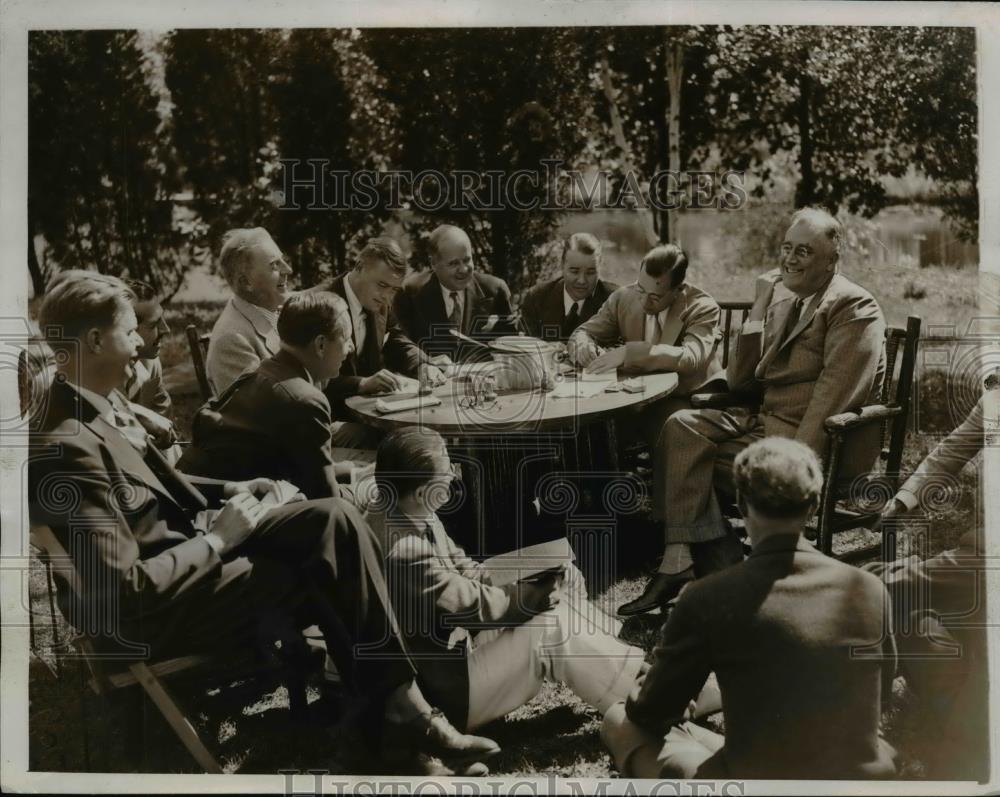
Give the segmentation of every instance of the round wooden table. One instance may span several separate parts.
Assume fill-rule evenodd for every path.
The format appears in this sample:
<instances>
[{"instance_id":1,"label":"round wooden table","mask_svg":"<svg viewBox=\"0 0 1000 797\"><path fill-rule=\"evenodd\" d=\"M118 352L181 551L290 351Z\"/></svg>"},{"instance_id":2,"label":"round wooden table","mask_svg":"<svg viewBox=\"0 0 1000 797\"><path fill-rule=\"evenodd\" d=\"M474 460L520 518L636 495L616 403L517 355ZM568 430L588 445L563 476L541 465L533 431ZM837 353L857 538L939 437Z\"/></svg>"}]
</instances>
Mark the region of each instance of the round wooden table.
<instances>
[{"instance_id":1,"label":"round wooden table","mask_svg":"<svg viewBox=\"0 0 1000 797\"><path fill-rule=\"evenodd\" d=\"M618 470L615 423L627 422L624 417L669 396L677 387L677 375L662 373L631 377L643 386L642 392L600 392L590 397L554 397L551 391L533 390L497 391L496 401L472 407L466 393L472 375L453 377L432 392L441 400L441 404L381 415L375 408L378 397L356 396L346 399L346 406L360 422L387 431L406 426L420 426L436 430L446 439L451 459L462 466L462 483L455 487L460 495L439 513L446 526L473 555L494 555L552 536L550 517L546 529L532 528L539 523L539 485L554 471L581 477L603 476L607 480ZM392 395L392 400L416 396L412 393ZM571 384L577 377L571 374L564 379Z\"/></svg>"}]
</instances>

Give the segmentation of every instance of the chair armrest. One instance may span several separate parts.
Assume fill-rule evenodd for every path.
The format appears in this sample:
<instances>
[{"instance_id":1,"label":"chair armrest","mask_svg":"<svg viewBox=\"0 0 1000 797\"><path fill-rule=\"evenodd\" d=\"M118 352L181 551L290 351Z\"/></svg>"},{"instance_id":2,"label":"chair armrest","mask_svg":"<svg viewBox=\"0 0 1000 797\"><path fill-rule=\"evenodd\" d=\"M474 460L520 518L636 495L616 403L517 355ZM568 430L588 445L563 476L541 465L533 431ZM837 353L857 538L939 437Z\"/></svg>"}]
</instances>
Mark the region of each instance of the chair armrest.
<instances>
[{"instance_id":1,"label":"chair armrest","mask_svg":"<svg viewBox=\"0 0 1000 797\"><path fill-rule=\"evenodd\" d=\"M757 407L760 403L759 397L752 394L731 392L695 393L689 398L693 408L698 409L708 408L721 409L732 407Z\"/></svg>"},{"instance_id":2,"label":"chair armrest","mask_svg":"<svg viewBox=\"0 0 1000 797\"><path fill-rule=\"evenodd\" d=\"M902 408L883 405L870 405L862 408L859 412L850 412L842 413L829 417L825 422L825 427L828 432L845 432L882 422L897 416L902 412Z\"/></svg>"}]
</instances>

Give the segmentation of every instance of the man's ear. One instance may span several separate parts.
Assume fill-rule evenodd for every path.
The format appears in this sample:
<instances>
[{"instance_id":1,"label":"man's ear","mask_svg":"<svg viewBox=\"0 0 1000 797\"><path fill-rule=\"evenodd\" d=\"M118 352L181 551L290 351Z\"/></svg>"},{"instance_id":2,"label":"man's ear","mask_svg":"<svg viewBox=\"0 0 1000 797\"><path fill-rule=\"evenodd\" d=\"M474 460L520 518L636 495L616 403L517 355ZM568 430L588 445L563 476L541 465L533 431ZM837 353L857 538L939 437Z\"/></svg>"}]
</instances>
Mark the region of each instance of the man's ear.
<instances>
[{"instance_id":1,"label":"man's ear","mask_svg":"<svg viewBox=\"0 0 1000 797\"><path fill-rule=\"evenodd\" d=\"M319 358L323 358L325 355L326 347L329 345L329 341L326 336L321 334L316 336L311 342L311 352Z\"/></svg>"},{"instance_id":2,"label":"man's ear","mask_svg":"<svg viewBox=\"0 0 1000 797\"><path fill-rule=\"evenodd\" d=\"M84 342L88 349L92 353L100 353L103 346L102 334L100 329L96 327L87 330L84 336Z\"/></svg>"}]
</instances>

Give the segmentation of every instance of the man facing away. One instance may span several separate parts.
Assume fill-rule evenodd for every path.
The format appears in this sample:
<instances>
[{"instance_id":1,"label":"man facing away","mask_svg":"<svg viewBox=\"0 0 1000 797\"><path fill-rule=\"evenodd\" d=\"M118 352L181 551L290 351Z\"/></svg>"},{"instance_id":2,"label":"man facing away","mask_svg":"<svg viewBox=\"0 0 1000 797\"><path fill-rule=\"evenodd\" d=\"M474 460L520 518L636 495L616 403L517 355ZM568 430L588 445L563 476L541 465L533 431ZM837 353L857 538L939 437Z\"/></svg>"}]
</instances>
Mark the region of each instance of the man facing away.
<instances>
[{"instance_id":1,"label":"man facing away","mask_svg":"<svg viewBox=\"0 0 1000 797\"><path fill-rule=\"evenodd\" d=\"M547 340L567 340L579 325L591 318L618 286L598 278L603 249L598 238L589 233L582 232L571 235L561 243L560 276L539 284L527 291L521 303L521 318L529 334Z\"/></svg>"},{"instance_id":2,"label":"man facing away","mask_svg":"<svg viewBox=\"0 0 1000 797\"><path fill-rule=\"evenodd\" d=\"M235 646L253 645L281 617L301 628L317 623L345 681L366 697L385 751L406 750L419 772L442 772L440 767L425 766L428 754L470 760L497 752L491 741L458 734L439 712L435 714L414 683L412 665L393 631L378 548L357 509L340 499L296 502L274 507L261 500L274 486L267 478L241 482L188 478L131 431L139 422L110 397L124 382L141 344L130 290L117 278L90 272L74 272L45 294L39 321L57 355L58 375L32 424L28 492L32 524L48 526L71 558L77 578L56 571L60 605L72 625L86 632L100 650L135 656L223 653ZM355 661L356 644L376 645L380 659Z\"/></svg>"},{"instance_id":3,"label":"man facing away","mask_svg":"<svg viewBox=\"0 0 1000 797\"><path fill-rule=\"evenodd\" d=\"M234 294L221 313L211 332L206 359L207 374L215 395L221 394L240 374L258 365L260 361L279 352L279 342L276 329L277 313L289 292L288 278L293 271L275 242L263 227L232 229L224 235L219 260L223 276Z\"/></svg>"},{"instance_id":4,"label":"man facing away","mask_svg":"<svg viewBox=\"0 0 1000 797\"><path fill-rule=\"evenodd\" d=\"M410 275L395 298L395 313L406 335L431 356L446 356L454 362L482 355L482 348L460 341L449 332L453 330L483 342L497 336L514 332L509 288L502 279L476 270L469 236L458 227L445 224L437 227L430 233L429 242L431 271Z\"/></svg>"},{"instance_id":5,"label":"man facing away","mask_svg":"<svg viewBox=\"0 0 1000 797\"><path fill-rule=\"evenodd\" d=\"M307 292L291 296L280 309L277 324L281 350L261 362L257 368L241 375L222 395L208 402L194 417L192 443L177 466L188 473L236 481L257 476L290 481L309 499L343 496L336 477L349 475L351 463L334 463L331 439L331 409L320 385L337 376L344 360L353 354L351 319L345 300L330 292Z\"/></svg>"},{"instance_id":6,"label":"man facing away","mask_svg":"<svg viewBox=\"0 0 1000 797\"><path fill-rule=\"evenodd\" d=\"M885 621L889 598L883 585L872 575L823 555L801 536L805 523L818 507L823 475L816 455L802 443L774 436L750 445L737 456L733 466L738 500L754 550L746 561L686 586L662 629L649 671L639 679L627 702L613 707L606 716L601 733L622 775L639 778L838 779L887 778L895 774L894 751L878 734L883 690L890 689L894 657L891 630ZM685 720L685 712L711 672L716 673L722 697L726 738Z\"/></svg>"},{"instance_id":7,"label":"man facing away","mask_svg":"<svg viewBox=\"0 0 1000 797\"><path fill-rule=\"evenodd\" d=\"M628 615L649 611L668 602L695 573L696 560L706 573L741 559L741 545L726 527L713 486L716 474L730 470L734 455L755 440L777 434L808 444L822 460L827 446L824 423L831 415L857 409L878 399L885 371L883 312L869 292L837 273L843 228L838 221L824 210L809 208L796 211L782 243L779 269L762 275L756 282L756 297L747 321L739 332L727 370L728 389L761 400L757 411L746 408L681 410L667 419L662 438L664 467L655 478L663 480L665 549L659 570L639 598L620 607L619 614ZM853 476L868 471L879 449L878 429L872 426L872 434L851 443L843 459Z\"/></svg>"},{"instance_id":8,"label":"man facing away","mask_svg":"<svg viewBox=\"0 0 1000 797\"><path fill-rule=\"evenodd\" d=\"M488 573L449 538L435 512L447 502L453 471L443 439L432 430L412 426L386 436L377 453L375 476L384 510L366 516L385 553L387 579L403 636L414 655L421 689L459 727L473 729L500 717L533 699L546 679L559 680L601 713L624 697L643 666L643 652L616 639L617 622L601 613L588 601L581 573L572 565L543 575L539 580L493 586Z\"/></svg>"}]
</instances>

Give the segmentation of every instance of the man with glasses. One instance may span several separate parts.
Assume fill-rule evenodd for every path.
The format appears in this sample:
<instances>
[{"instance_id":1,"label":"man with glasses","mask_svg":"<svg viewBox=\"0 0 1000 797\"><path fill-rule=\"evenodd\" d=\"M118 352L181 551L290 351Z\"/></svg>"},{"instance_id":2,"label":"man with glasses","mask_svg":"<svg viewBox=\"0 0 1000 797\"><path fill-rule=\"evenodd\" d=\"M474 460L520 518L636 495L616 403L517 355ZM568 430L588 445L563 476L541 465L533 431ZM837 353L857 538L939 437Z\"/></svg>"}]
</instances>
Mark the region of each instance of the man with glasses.
<instances>
[{"instance_id":1,"label":"man with glasses","mask_svg":"<svg viewBox=\"0 0 1000 797\"><path fill-rule=\"evenodd\" d=\"M665 498L665 552L659 569L640 597L618 608L622 616L650 611L669 602L689 580L742 559L742 546L725 523L714 489L716 475L730 478L734 456L757 439L777 435L790 437L811 447L821 459L827 454L826 418L877 401L885 373L884 335L885 323L881 309L870 293L838 273L842 228L838 220L822 209L804 208L794 214L781 247L780 267L757 278L754 304L736 339L726 376L730 390L760 400L759 408L698 409L678 411L666 421L663 436L665 469L656 476L663 479ZM843 457L847 479L869 470L879 449L879 428L873 425L870 434L851 441Z\"/></svg>"},{"instance_id":2,"label":"man with glasses","mask_svg":"<svg viewBox=\"0 0 1000 797\"><path fill-rule=\"evenodd\" d=\"M343 298L348 306L354 348L344 362L337 377L329 382L326 391L337 417L343 417L343 400L354 395L370 395L394 391L402 384L397 374L417 378L433 387L442 384L445 378L441 370L408 338L399 325L392 308L393 299L401 288L407 271L406 257L394 239L386 237L370 239L359 255L354 270L336 277L317 289L329 291ZM361 424L335 423L335 444L346 446L353 444L361 448L374 448L377 441L373 430L361 439L349 439L348 430Z\"/></svg>"},{"instance_id":3,"label":"man with glasses","mask_svg":"<svg viewBox=\"0 0 1000 797\"><path fill-rule=\"evenodd\" d=\"M429 355L456 361L482 356L483 349L455 338L451 330L476 339L485 340L515 331L512 314L510 289L502 279L476 270L469 237L463 230L453 225L443 224L434 229L429 237L431 271L412 275L395 298L395 313L405 333Z\"/></svg>"},{"instance_id":4,"label":"man with glasses","mask_svg":"<svg viewBox=\"0 0 1000 797\"><path fill-rule=\"evenodd\" d=\"M206 360L206 369L214 394L219 395L244 371L254 368L264 359L277 353L280 347L276 327L277 313L289 292L288 278L293 271L275 242L263 227L232 229L225 234L220 255L221 270L234 295L223 310L212 330Z\"/></svg>"}]
</instances>

